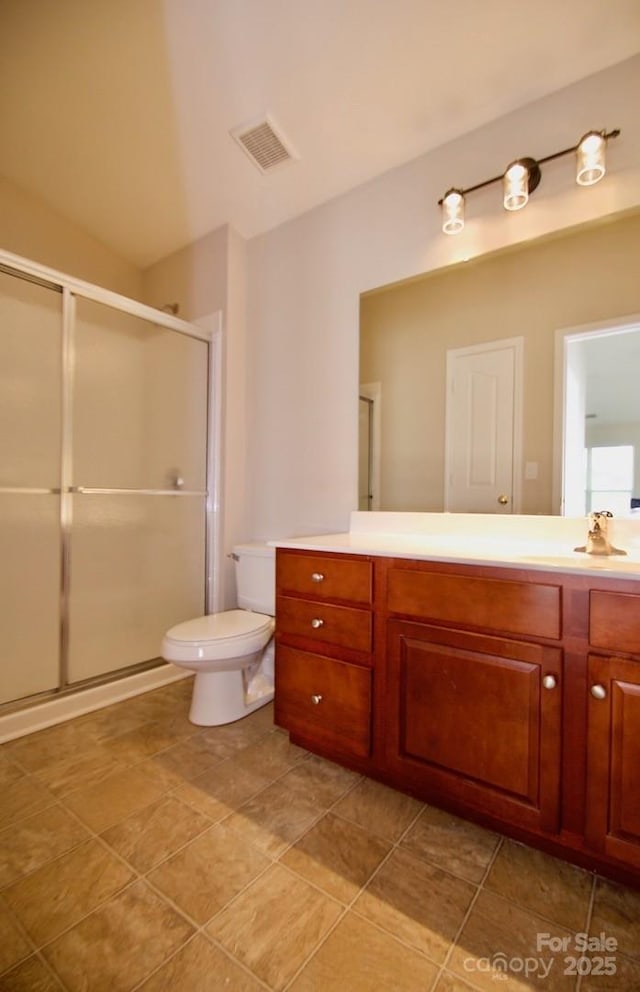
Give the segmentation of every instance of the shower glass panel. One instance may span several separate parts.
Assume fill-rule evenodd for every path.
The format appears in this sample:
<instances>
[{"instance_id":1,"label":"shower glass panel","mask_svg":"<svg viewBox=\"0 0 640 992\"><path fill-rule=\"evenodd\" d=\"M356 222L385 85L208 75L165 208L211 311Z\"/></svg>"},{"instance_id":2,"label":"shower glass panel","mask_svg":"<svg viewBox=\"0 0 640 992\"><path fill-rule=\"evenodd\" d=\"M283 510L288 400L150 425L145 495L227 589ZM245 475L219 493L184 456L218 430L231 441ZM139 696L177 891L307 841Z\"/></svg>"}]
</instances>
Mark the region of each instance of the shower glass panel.
<instances>
[{"instance_id":1,"label":"shower glass panel","mask_svg":"<svg viewBox=\"0 0 640 992\"><path fill-rule=\"evenodd\" d=\"M204 586L205 510L203 497L181 495L155 496L135 494L74 495L71 565L69 680L77 682L156 658L164 632L175 623L204 613Z\"/></svg>"},{"instance_id":2,"label":"shower glass panel","mask_svg":"<svg viewBox=\"0 0 640 992\"><path fill-rule=\"evenodd\" d=\"M56 688L59 680L60 604L60 564L59 496L50 494L0 492L0 627L3 639L3 649L0 667L0 704Z\"/></svg>"},{"instance_id":3,"label":"shower glass panel","mask_svg":"<svg viewBox=\"0 0 640 992\"><path fill-rule=\"evenodd\" d=\"M59 667L61 562L60 545L61 385L61 329L62 295L55 288L27 281L0 271L0 563L0 627L5 645L0 670L0 703L52 689L59 683Z\"/></svg>"},{"instance_id":4,"label":"shower glass panel","mask_svg":"<svg viewBox=\"0 0 640 992\"><path fill-rule=\"evenodd\" d=\"M77 298L73 346L75 356L71 404L73 449L68 613L69 631L67 678L72 684L157 657L164 632L174 623L204 613L207 437L207 342L163 328L149 321L83 298Z\"/></svg>"},{"instance_id":5,"label":"shower glass panel","mask_svg":"<svg viewBox=\"0 0 640 992\"><path fill-rule=\"evenodd\" d=\"M74 343L75 361L73 389L73 485L85 487L131 489L170 489L175 487L176 477L182 478L184 490L203 491L206 487L207 343L96 302L81 298L77 300Z\"/></svg>"}]
</instances>

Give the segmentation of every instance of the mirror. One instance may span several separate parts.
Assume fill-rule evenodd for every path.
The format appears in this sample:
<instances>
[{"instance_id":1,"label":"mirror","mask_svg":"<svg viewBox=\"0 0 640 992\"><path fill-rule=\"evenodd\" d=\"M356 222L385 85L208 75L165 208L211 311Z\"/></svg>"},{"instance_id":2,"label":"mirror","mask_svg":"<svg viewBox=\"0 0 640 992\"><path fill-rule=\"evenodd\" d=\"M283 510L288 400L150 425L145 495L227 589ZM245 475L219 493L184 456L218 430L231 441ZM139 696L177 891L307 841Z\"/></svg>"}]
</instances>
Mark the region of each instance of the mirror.
<instances>
[{"instance_id":1,"label":"mirror","mask_svg":"<svg viewBox=\"0 0 640 992\"><path fill-rule=\"evenodd\" d=\"M512 511L527 514L560 513L560 499L554 482L560 475L561 446L554 442L554 392L557 332L572 334L585 325L611 326L613 318L640 312L640 213L632 211L551 236L363 294L360 307L360 422L361 426L360 469L360 509L441 512L444 508L445 424L447 351L522 336L524 348L521 453L518 463L520 499ZM584 466L581 452L575 454L574 463ZM640 462L640 442L636 462Z\"/></svg>"}]
</instances>

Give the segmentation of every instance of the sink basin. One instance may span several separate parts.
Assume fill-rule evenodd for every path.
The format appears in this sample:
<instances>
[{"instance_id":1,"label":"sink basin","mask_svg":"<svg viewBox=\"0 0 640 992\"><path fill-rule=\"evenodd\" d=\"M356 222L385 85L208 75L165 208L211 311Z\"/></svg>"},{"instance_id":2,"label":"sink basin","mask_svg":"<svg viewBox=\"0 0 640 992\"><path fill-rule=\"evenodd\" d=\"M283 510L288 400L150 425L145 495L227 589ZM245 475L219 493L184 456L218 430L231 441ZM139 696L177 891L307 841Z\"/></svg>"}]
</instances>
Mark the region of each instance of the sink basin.
<instances>
[{"instance_id":1,"label":"sink basin","mask_svg":"<svg viewBox=\"0 0 640 992\"><path fill-rule=\"evenodd\" d=\"M597 556L575 551L552 542L500 539L488 540L483 536L416 535L403 538L416 552L437 557L466 560L482 560L553 569L634 573L640 574L640 552L635 549L626 555ZM401 548L403 541L402 537L397 543Z\"/></svg>"},{"instance_id":2,"label":"sink basin","mask_svg":"<svg viewBox=\"0 0 640 992\"><path fill-rule=\"evenodd\" d=\"M635 572L640 572L640 559L635 556L596 556L578 552L571 552L566 554L518 555L518 561L522 563L553 568L570 568L592 570Z\"/></svg>"}]
</instances>

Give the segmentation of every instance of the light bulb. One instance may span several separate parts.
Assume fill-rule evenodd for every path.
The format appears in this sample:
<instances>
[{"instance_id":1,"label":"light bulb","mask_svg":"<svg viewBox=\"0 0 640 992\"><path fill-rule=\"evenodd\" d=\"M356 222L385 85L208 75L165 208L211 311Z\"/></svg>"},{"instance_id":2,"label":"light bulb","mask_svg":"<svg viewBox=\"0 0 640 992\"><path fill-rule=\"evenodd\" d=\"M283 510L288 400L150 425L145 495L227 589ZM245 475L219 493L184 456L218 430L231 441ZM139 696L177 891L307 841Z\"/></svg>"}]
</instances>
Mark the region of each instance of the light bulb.
<instances>
[{"instance_id":1,"label":"light bulb","mask_svg":"<svg viewBox=\"0 0 640 992\"><path fill-rule=\"evenodd\" d=\"M504 197L503 203L506 210L514 211L520 209L525 206L528 201L529 196L528 181L529 171L526 165L519 161L515 161L509 165L503 177Z\"/></svg>"},{"instance_id":2,"label":"light bulb","mask_svg":"<svg viewBox=\"0 0 640 992\"><path fill-rule=\"evenodd\" d=\"M442 199L443 219L442 231L447 234L455 234L460 232L464 227L464 194L459 190L452 188L447 191Z\"/></svg>"},{"instance_id":3,"label":"light bulb","mask_svg":"<svg viewBox=\"0 0 640 992\"><path fill-rule=\"evenodd\" d=\"M596 183L605 175L605 153L606 141L602 133L593 131L583 136L576 150L576 181L578 185L588 186Z\"/></svg>"}]
</instances>

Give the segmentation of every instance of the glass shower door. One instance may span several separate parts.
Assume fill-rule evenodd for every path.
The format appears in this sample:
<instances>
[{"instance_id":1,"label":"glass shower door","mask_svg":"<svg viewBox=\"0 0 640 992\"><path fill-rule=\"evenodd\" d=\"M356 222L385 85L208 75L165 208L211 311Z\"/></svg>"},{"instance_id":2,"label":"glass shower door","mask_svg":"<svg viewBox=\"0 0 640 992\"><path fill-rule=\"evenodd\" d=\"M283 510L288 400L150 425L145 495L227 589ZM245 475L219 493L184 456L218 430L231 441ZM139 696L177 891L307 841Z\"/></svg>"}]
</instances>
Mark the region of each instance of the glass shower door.
<instances>
[{"instance_id":1,"label":"glass shower door","mask_svg":"<svg viewBox=\"0 0 640 992\"><path fill-rule=\"evenodd\" d=\"M208 343L97 302L77 297L73 343L74 364L71 397L73 453L69 499L69 569L67 682L75 683L157 658L165 630L175 623L205 612L205 537L206 515Z\"/></svg>"},{"instance_id":2,"label":"glass shower door","mask_svg":"<svg viewBox=\"0 0 640 992\"><path fill-rule=\"evenodd\" d=\"M59 682L61 573L60 530L61 414L61 334L62 294L56 287L40 284L0 271L0 626L3 648L0 660L0 704L56 688Z\"/></svg>"}]
</instances>

